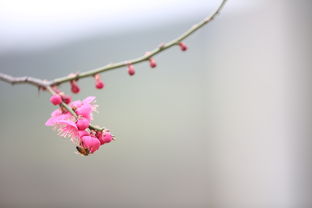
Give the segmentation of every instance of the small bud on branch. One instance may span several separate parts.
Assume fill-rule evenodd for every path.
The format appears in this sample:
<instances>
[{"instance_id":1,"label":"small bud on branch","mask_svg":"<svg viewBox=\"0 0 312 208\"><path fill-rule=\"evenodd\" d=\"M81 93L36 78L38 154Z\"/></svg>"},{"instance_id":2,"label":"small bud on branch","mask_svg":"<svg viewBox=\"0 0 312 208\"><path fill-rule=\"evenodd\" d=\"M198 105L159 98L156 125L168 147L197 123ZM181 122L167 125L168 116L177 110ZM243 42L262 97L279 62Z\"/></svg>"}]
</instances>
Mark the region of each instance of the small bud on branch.
<instances>
[{"instance_id":1,"label":"small bud on branch","mask_svg":"<svg viewBox=\"0 0 312 208\"><path fill-rule=\"evenodd\" d=\"M128 73L131 77L132 76L135 74L135 69L133 65L131 64L129 64L128 67Z\"/></svg>"},{"instance_id":2,"label":"small bud on branch","mask_svg":"<svg viewBox=\"0 0 312 208\"><path fill-rule=\"evenodd\" d=\"M150 57L152 58L149 58L149 63L151 68L154 68L158 65L157 64L154 58Z\"/></svg>"},{"instance_id":3,"label":"small bud on branch","mask_svg":"<svg viewBox=\"0 0 312 208\"><path fill-rule=\"evenodd\" d=\"M100 74L96 74L94 77L95 77L95 85L97 89L101 89L104 88L104 83L100 78Z\"/></svg>"},{"instance_id":4,"label":"small bud on branch","mask_svg":"<svg viewBox=\"0 0 312 208\"><path fill-rule=\"evenodd\" d=\"M180 49L183 51L185 51L189 48L182 42L179 43Z\"/></svg>"},{"instance_id":5,"label":"small bud on branch","mask_svg":"<svg viewBox=\"0 0 312 208\"><path fill-rule=\"evenodd\" d=\"M76 94L80 92L80 89L78 85L76 80L72 80L70 81L71 89L72 93L75 93Z\"/></svg>"}]
</instances>

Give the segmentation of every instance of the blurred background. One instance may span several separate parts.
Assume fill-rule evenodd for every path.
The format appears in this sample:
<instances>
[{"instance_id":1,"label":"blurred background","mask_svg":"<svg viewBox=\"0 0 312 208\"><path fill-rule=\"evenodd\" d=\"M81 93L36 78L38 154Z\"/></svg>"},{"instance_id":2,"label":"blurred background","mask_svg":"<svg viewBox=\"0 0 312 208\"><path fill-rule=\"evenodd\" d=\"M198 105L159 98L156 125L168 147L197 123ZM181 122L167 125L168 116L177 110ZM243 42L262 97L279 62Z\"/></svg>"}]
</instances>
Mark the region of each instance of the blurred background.
<instances>
[{"instance_id":1,"label":"blurred background","mask_svg":"<svg viewBox=\"0 0 312 208\"><path fill-rule=\"evenodd\" d=\"M101 75L106 85L104 90L96 90L92 78L80 80L81 93L73 96L74 101L92 95L97 97L100 113L95 115L94 123L108 127L117 137L117 141L103 146L97 153L86 158L75 154L75 147L69 140L58 137L52 129L43 125L55 107L49 104L49 93L38 93L36 88L26 85L12 86L0 81L0 207L41 207L110 207L114 208L133 207L156 207L267 208L312 208L311 159L311 60L312 2L307 0L292 1L288 0L228 1L220 16L186 40L189 50L184 53L175 47L156 56L158 68L150 69L147 63L136 65L136 76L129 77L125 68L114 70ZM96 68L111 63L137 57L165 42L175 38L194 24L215 11L221 0L171 0L146 1L140 0L90 1L78 1L0 0L0 72L18 76L26 75L46 79L51 79ZM60 88L69 94L69 86L65 84Z\"/></svg>"}]
</instances>

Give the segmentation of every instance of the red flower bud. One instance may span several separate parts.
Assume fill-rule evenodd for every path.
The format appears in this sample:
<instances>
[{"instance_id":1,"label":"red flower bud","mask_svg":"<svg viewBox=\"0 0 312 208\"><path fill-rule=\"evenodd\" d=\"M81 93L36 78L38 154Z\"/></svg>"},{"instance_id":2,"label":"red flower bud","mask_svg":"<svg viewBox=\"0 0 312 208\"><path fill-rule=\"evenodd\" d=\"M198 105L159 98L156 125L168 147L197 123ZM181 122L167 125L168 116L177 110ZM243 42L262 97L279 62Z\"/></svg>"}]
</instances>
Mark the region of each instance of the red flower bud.
<instances>
[{"instance_id":1,"label":"red flower bud","mask_svg":"<svg viewBox=\"0 0 312 208\"><path fill-rule=\"evenodd\" d=\"M98 89L102 89L104 86L104 82L101 80L97 80L96 83L96 88Z\"/></svg>"},{"instance_id":2,"label":"red flower bud","mask_svg":"<svg viewBox=\"0 0 312 208\"><path fill-rule=\"evenodd\" d=\"M75 92L75 94L80 92L80 89L78 85L76 80L72 80L71 82L70 80L71 90L74 94Z\"/></svg>"},{"instance_id":3,"label":"red flower bud","mask_svg":"<svg viewBox=\"0 0 312 208\"><path fill-rule=\"evenodd\" d=\"M104 88L104 82L100 79L100 75L98 74L97 74L94 76L95 80L95 85L97 89L101 89Z\"/></svg>"},{"instance_id":4,"label":"red flower bud","mask_svg":"<svg viewBox=\"0 0 312 208\"><path fill-rule=\"evenodd\" d=\"M155 68L157 65L156 61L151 57L152 58L149 58L150 67L153 68Z\"/></svg>"},{"instance_id":5,"label":"red flower bud","mask_svg":"<svg viewBox=\"0 0 312 208\"><path fill-rule=\"evenodd\" d=\"M135 69L133 65L131 64L129 64L128 67L128 73L131 77L132 76L135 74Z\"/></svg>"},{"instance_id":6,"label":"red flower bud","mask_svg":"<svg viewBox=\"0 0 312 208\"><path fill-rule=\"evenodd\" d=\"M79 118L76 123L77 126L79 130L84 130L89 127L90 121L88 119L84 118Z\"/></svg>"},{"instance_id":7,"label":"red flower bud","mask_svg":"<svg viewBox=\"0 0 312 208\"><path fill-rule=\"evenodd\" d=\"M70 103L72 99L71 100L71 96L67 95L63 95L61 96L64 103L69 104Z\"/></svg>"},{"instance_id":8,"label":"red flower bud","mask_svg":"<svg viewBox=\"0 0 312 208\"><path fill-rule=\"evenodd\" d=\"M182 42L179 43L180 49L183 51L185 51L189 48Z\"/></svg>"},{"instance_id":9,"label":"red flower bud","mask_svg":"<svg viewBox=\"0 0 312 208\"><path fill-rule=\"evenodd\" d=\"M59 105L62 101L62 99L60 95L52 95L50 98L50 102L54 105Z\"/></svg>"}]
</instances>

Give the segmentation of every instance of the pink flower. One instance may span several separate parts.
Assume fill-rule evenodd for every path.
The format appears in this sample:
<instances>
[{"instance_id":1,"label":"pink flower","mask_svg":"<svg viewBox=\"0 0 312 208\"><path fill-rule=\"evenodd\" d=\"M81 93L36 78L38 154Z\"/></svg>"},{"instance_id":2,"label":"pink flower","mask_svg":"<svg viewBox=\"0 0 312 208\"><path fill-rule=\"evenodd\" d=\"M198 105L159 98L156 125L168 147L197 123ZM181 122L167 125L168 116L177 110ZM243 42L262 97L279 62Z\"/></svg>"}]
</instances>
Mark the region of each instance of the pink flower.
<instances>
[{"instance_id":1,"label":"pink flower","mask_svg":"<svg viewBox=\"0 0 312 208\"><path fill-rule=\"evenodd\" d=\"M78 101L74 101L69 104L69 105L72 109L76 109L82 106L83 104L84 103L80 100L76 100Z\"/></svg>"},{"instance_id":2,"label":"pink flower","mask_svg":"<svg viewBox=\"0 0 312 208\"><path fill-rule=\"evenodd\" d=\"M90 96L81 101L74 101L71 105L72 108L76 108L75 112L80 116L87 118L90 122L93 119L92 112L96 111L96 107L97 109L98 105L94 104L96 98L94 96Z\"/></svg>"},{"instance_id":3,"label":"pink flower","mask_svg":"<svg viewBox=\"0 0 312 208\"><path fill-rule=\"evenodd\" d=\"M59 136L71 138L72 142L76 144L78 152L84 155L88 155L89 153L93 153L99 149L100 145L111 142L113 138L111 134L108 130L101 132L96 132L96 134L94 130L88 128L92 119L92 113L96 110L97 106L95 103L95 97L89 96L83 100L79 100L69 103L69 107L78 115L76 117L69 112L62 106L51 113L51 117L46 121L45 126L53 126L57 131Z\"/></svg>"},{"instance_id":4,"label":"pink flower","mask_svg":"<svg viewBox=\"0 0 312 208\"><path fill-rule=\"evenodd\" d=\"M84 105L83 105L76 110L77 115L87 118L88 120L92 120L92 109L90 105L88 104Z\"/></svg>"},{"instance_id":5,"label":"pink flower","mask_svg":"<svg viewBox=\"0 0 312 208\"><path fill-rule=\"evenodd\" d=\"M89 150L91 152L89 153L94 153L95 151L99 149L100 145L100 143L98 139L93 136L84 136L80 138L81 143L82 147L83 147Z\"/></svg>"},{"instance_id":6,"label":"pink flower","mask_svg":"<svg viewBox=\"0 0 312 208\"><path fill-rule=\"evenodd\" d=\"M95 101L96 97L94 96L90 96L86 98L81 102L85 105L88 104L91 106L92 111L96 111L96 108L99 106L95 104L96 100Z\"/></svg>"}]
</instances>

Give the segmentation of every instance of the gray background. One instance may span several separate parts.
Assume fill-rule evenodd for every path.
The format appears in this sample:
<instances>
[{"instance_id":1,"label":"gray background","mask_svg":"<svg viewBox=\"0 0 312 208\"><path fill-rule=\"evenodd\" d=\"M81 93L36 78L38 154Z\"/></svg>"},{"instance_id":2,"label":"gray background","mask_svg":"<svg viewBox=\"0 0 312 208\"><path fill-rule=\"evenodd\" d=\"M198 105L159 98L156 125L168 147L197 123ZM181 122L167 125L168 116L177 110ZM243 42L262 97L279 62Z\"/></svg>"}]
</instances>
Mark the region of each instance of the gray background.
<instances>
[{"instance_id":1,"label":"gray background","mask_svg":"<svg viewBox=\"0 0 312 208\"><path fill-rule=\"evenodd\" d=\"M186 42L190 49L185 54L174 48L155 57L158 64L157 69L149 69L147 62L136 66L137 74L130 78L124 68L102 74L106 87L101 91L94 89L93 79L86 79L79 81L82 91L73 99L81 99L90 95L96 95L100 113L95 115L95 123L110 128L117 137L117 141L104 146L95 154L87 158L74 154L74 146L69 140L60 138L49 128L43 125L54 108L49 102L47 93L39 93L31 86L13 86L0 82L0 207L183 207L248 208L290 208L311 207L311 98L311 1L266 1L242 12L227 12L227 5L221 15L212 23L192 36ZM148 26L122 32L104 31L46 49L0 53L0 71L18 76L29 75L36 77L50 79L98 67L109 63L139 56L163 42L174 38L207 14L199 12L187 20L172 19L155 26ZM64 84L61 89L69 93L69 86Z\"/></svg>"}]
</instances>

